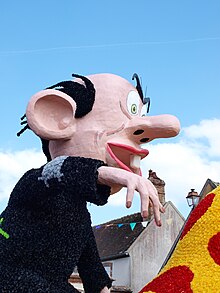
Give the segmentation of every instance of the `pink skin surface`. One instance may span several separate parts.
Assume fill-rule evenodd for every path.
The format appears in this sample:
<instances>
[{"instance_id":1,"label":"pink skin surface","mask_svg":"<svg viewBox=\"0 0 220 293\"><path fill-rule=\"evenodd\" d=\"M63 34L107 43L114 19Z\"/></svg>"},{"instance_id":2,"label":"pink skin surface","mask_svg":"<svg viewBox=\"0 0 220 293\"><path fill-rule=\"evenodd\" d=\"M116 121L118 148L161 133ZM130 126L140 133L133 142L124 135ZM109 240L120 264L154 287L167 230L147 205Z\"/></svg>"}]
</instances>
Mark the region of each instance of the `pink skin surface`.
<instances>
[{"instance_id":1,"label":"pink skin surface","mask_svg":"<svg viewBox=\"0 0 220 293\"><path fill-rule=\"evenodd\" d=\"M123 187L127 187L126 207L130 207L132 203L134 191L138 191L140 195L142 217L147 217L148 207L150 203L153 205L156 224L160 227L160 212L164 212L163 208L159 202L156 189L148 179L141 177L141 172L139 164L131 164L132 157L137 161L144 158L148 155L148 150L141 148L142 142L148 142L158 138L167 138L175 136L180 132L180 125L178 119L174 116L170 115L146 116L141 116L142 107L144 106L135 87L126 80L116 75L110 74L96 74L87 76L93 83L96 91L95 100L92 111L83 117L75 119L74 116L76 105L74 101L67 95L56 90L44 90L34 95L29 102L26 113L30 128L38 135L46 139L50 140L49 147L52 158L63 155L72 156L78 156L97 159L104 161L109 167L99 167L99 183L111 186L112 194L118 191ZM84 84L80 78L73 81Z\"/></svg>"}]
</instances>

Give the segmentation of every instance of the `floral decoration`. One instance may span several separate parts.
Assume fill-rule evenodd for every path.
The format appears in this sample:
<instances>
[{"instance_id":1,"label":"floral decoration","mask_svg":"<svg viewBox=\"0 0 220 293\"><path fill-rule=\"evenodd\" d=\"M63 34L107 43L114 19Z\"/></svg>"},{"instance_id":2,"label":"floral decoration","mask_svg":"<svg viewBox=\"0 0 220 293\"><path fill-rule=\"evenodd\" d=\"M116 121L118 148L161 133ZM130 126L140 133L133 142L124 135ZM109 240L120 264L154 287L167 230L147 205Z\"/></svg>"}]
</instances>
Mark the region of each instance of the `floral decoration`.
<instances>
[{"instance_id":1,"label":"floral decoration","mask_svg":"<svg viewBox=\"0 0 220 293\"><path fill-rule=\"evenodd\" d=\"M139 293L215 293L220 292L220 208L220 186L219 186L206 196L191 213L182 233L180 240L173 254L167 264L156 278L146 285Z\"/></svg>"}]
</instances>

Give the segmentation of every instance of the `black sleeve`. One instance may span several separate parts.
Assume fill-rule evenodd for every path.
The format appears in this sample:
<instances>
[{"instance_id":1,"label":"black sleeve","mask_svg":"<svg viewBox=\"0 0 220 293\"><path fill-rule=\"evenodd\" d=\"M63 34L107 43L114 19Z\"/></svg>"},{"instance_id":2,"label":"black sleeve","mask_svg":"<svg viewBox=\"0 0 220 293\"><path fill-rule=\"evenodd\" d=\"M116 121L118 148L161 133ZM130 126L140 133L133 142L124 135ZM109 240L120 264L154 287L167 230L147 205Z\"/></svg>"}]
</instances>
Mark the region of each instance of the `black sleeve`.
<instances>
[{"instance_id":1,"label":"black sleeve","mask_svg":"<svg viewBox=\"0 0 220 293\"><path fill-rule=\"evenodd\" d=\"M109 288L111 287L112 283L112 282L106 271L103 266L100 259L97 248L93 232L91 229L91 233L88 240L85 248L80 258L78 265L78 270L80 277L82 280L85 292L86 293L100 293L100 292L103 288L107 286Z\"/></svg>"},{"instance_id":2,"label":"black sleeve","mask_svg":"<svg viewBox=\"0 0 220 293\"><path fill-rule=\"evenodd\" d=\"M105 185L97 184L98 176L98 168L105 165L103 161L88 158L78 157L67 157L62 166L61 171L63 174L63 179L61 179L65 184L65 188L68 189L68 193L70 193L74 190L75 196L84 197L86 201L88 201L97 205L103 205L107 203L108 198L110 194L110 187Z\"/></svg>"}]
</instances>

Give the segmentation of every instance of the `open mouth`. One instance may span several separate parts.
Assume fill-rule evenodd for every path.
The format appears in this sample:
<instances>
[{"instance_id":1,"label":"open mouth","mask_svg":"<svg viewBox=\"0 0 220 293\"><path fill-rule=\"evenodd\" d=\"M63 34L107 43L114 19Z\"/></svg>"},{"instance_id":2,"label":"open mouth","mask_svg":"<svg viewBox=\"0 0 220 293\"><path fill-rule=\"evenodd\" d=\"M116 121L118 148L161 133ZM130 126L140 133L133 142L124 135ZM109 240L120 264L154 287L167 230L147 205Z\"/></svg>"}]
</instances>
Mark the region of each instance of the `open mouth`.
<instances>
[{"instance_id":1,"label":"open mouth","mask_svg":"<svg viewBox=\"0 0 220 293\"><path fill-rule=\"evenodd\" d=\"M130 146L117 143L107 143L107 150L111 157L112 157L119 167L130 172L132 172L141 175L140 165L140 161L144 158L149 154L149 151L145 149L138 150Z\"/></svg>"}]
</instances>

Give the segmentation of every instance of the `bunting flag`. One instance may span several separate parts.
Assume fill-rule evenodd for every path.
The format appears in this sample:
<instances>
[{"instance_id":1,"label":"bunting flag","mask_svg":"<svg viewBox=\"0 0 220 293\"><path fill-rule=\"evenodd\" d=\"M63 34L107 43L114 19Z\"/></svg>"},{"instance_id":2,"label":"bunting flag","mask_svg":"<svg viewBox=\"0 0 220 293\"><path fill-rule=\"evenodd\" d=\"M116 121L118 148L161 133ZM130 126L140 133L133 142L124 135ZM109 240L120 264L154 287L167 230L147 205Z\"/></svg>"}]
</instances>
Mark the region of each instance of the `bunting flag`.
<instances>
[{"instance_id":1,"label":"bunting flag","mask_svg":"<svg viewBox=\"0 0 220 293\"><path fill-rule=\"evenodd\" d=\"M130 223L131 230L133 231L136 225L136 223Z\"/></svg>"},{"instance_id":2,"label":"bunting flag","mask_svg":"<svg viewBox=\"0 0 220 293\"><path fill-rule=\"evenodd\" d=\"M146 228L146 226L147 226L149 222L147 221L143 222L142 223L143 227Z\"/></svg>"},{"instance_id":3,"label":"bunting flag","mask_svg":"<svg viewBox=\"0 0 220 293\"><path fill-rule=\"evenodd\" d=\"M141 223L144 228L146 228L146 227L149 223L149 221L145 221L141 222L136 222L120 223L114 223L110 224L98 225L93 228L98 229L99 229L103 227L111 227L116 226L120 228L123 226L129 225L132 231L133 231L138 223Z\"/></svg>"}]
</instances>

